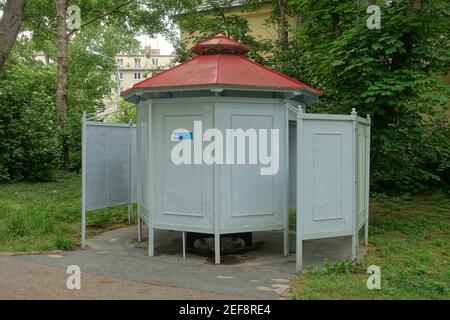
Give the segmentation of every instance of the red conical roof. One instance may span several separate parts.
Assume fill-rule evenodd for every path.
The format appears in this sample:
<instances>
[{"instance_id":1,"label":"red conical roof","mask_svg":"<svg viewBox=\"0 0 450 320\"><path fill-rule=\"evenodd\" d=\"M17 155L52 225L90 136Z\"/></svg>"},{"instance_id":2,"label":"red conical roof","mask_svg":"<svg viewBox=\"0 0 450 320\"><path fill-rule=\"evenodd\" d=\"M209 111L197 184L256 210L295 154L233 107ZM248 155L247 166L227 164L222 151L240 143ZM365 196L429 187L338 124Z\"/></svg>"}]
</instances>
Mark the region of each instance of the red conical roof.
<instances>
[{"instance_id":1,"label":"red conical roof","mask_svg":"<svg viewBox=\"0 0 450 320\"><path fill-rule=\"evenodd\" d=\"M322 95L320 91L303 83L255 62L244 56L250 49L250 48L222 34L218 34L217 36L200 42L191 49L197 56L176 66L157 74L138 83L123 93L124 94L136 89L155 88L174 88L200 86L218 85L249 88L283 89L306 90L317 95Z\"/></svg>"}]
</instances>

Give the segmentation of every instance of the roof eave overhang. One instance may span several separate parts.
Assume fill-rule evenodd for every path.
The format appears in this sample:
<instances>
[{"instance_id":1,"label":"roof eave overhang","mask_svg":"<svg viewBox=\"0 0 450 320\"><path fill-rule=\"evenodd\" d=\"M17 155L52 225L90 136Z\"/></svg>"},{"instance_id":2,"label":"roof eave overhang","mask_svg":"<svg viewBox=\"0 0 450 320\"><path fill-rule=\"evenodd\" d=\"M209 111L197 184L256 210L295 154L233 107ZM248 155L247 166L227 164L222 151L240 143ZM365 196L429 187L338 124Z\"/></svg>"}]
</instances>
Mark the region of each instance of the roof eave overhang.
<instances>
[{"instance_id":1,"label":"roof eave overhang","mask_svg":"<svg viewBox=\"0 0 450 320\"><path fill-rule=\"evenodd\" d=\"M317 100L320 96L320 95L305 88L270 87L240 86L242 85L219 85L213 84L215 85L182 86L176 87L164 87L142 88L131 88L121 94L121 95L127 102L138 103L149 99L146 95L147 93L168 92L195 91L208 90L212 92L221 92L225 90L250 91L271 92L285 93L288 99L290 99L303 95L309 96L309 100Z\"/></svg>"}]
</instances>

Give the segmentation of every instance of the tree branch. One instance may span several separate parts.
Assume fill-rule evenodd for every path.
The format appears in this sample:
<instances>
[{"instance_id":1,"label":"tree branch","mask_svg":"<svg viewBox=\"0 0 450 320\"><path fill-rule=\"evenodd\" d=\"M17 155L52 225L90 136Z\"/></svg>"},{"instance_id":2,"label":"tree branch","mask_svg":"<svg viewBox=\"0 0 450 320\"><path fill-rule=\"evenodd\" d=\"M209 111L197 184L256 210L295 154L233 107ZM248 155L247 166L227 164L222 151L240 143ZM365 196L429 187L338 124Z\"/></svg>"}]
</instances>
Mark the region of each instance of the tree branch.
<instances>
[{"instance_id":1,"label":"tree branch","mask_svg":"<svg viewBox=\"0 0 450 320\"><path fill-rule=\"evenodd\" d=\"M118 6L117 6L109 11L102 14L90 20L85 23L81 24L80 29L85 27L97 21L114 13L124 7L136 2L136 0L130 0ZM79 30L76 29L69 32L69 37L70 37Z\"/></svg>"}]
</instances>

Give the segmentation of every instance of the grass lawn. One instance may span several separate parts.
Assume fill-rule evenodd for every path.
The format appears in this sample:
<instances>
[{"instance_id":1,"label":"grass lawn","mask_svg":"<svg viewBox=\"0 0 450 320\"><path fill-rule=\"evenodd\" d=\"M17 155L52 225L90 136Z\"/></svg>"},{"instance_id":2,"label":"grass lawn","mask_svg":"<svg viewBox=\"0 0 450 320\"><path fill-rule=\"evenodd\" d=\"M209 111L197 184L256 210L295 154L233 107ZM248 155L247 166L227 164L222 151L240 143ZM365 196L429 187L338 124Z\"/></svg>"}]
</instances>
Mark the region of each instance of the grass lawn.
<instances>
[{"instance_id":1,"label":"grass lawn","mask_svg":"<svg viewBox=\"0 0 450 320\"><path fill-rule=\"evenodd\" d=\"M419 197L402 196L393 198L382 195L375 195L371 200L370 212L369 245L368 255L363 258L361 262L355 263L344 262L327 264L326 270L321 272L317 271L306 273L298 277L292 289L292 298L297 299L450 299L450 198L442 195ZM369 265L378 265L381 269L381 290L368 290L366 286L367 277L366 270Z\"/></svg>"},{"instance_id":2,"label":"grass lawn","mask_svg":"<svg viewBox=\"0 0 450 320\"><path fill-rule=\"evenodd\" d=\"M28 183L6 184L0 185L0 252L16 252L47 251L59 249L64 250L71 250L80 245L81 223L81 176L75 175L59 176L55 182L45 183ZM127 206L117 207L89 212L87 216L88 236L98 232L123 226L128 220Z\"/></svg>"}]
</instances>

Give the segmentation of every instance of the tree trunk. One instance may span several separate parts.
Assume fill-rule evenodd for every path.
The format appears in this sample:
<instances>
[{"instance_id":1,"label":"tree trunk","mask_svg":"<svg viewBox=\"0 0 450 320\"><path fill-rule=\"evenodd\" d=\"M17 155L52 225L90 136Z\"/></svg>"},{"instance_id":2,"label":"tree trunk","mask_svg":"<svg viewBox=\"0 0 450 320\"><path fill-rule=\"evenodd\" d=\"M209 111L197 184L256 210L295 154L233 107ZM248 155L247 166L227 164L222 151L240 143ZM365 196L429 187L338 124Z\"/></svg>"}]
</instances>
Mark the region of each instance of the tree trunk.
<instances>
[{"instance_id":1,"label":"tree trunk","mask_svg":"<svg viewBox=\"0 0 450 320\"><path fill-rule=\"evenodd\" d=\"M337 38L340 36L341 32L339 24L340 17L339 17L338 13L334 12L332 13L331 14L332 23L331 28L332 32L334 33L336 38Z\"/></svg>"},{"instance_id":2,"label":"tree trunk","mask_svg":"<svg viewBox=\"0 0 450 320\"><path fill-rule=\"evenodd\" d=\"M58 73L57 80L56 103L56 112L63 124L65 127L68 114L68 52L69 34L66 28L66 23L67 0L54 0L57 14L57 57ZM63 168L66 172L69 168L69 150L67 141L67 137L63 139L64 159Z\"/></svg>"},{"instance_id":3,"label":"tree trunk","mask_svg":"<svg viewBox=\"0 0 450 320\"><path fill-rule=\"evenodd\" d=\"M12 49L14 43L20 30L22 24L23 18L23 10L26 4L27 0L7 0L6 4L0 24L0 71L1 71Z\"/></svg>"},{"instance_id":4,"label":"tree trunk","mask_svg":"<svg viewBox=\"0 0 450 320\"><path fill-rule=\"evenodd\" d=\"M55 2L57 13L57 55L58 73L57 80L58 78L56 97L56 111L59 117L63 120L67 120L68 80L68 45L69 37L66 28L66 20L67 0L55 0Z\"/></svg>"},{"instance_id":5,"label":"tree trunk","mask_svg":"<svg viewBox=\"0 0 450 320\"><path fill-rule=\"evenodd\" d=\"M279 39L280 47L284 52L287 48L288 44L288 28L286 16L286 1L284 0L277 0L277 4L279 13Z\"/></svg>"}]
</instances>

